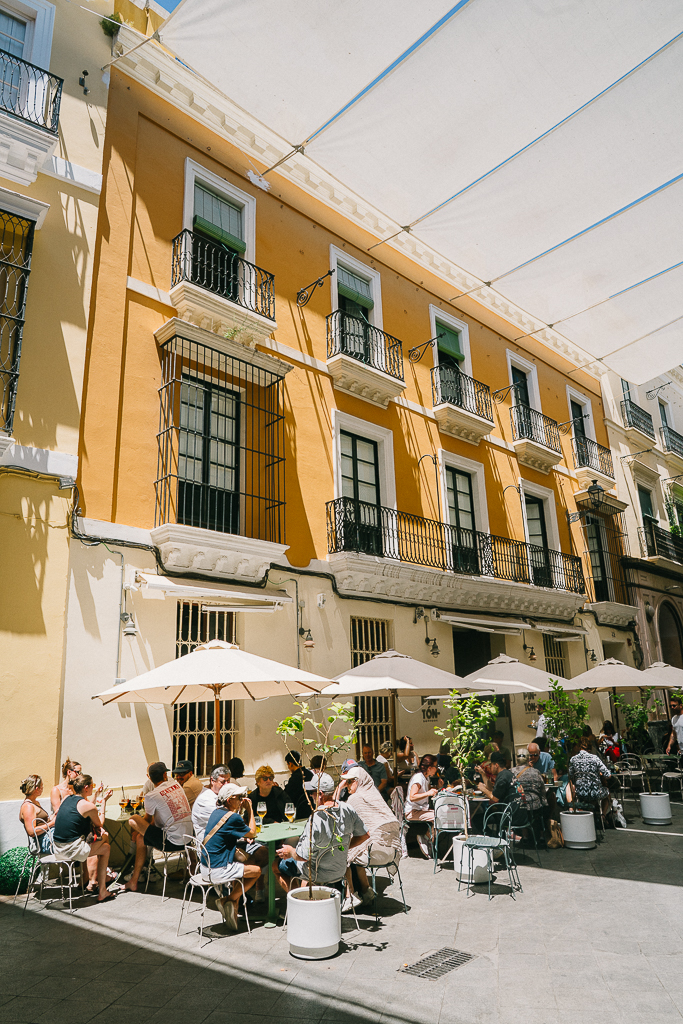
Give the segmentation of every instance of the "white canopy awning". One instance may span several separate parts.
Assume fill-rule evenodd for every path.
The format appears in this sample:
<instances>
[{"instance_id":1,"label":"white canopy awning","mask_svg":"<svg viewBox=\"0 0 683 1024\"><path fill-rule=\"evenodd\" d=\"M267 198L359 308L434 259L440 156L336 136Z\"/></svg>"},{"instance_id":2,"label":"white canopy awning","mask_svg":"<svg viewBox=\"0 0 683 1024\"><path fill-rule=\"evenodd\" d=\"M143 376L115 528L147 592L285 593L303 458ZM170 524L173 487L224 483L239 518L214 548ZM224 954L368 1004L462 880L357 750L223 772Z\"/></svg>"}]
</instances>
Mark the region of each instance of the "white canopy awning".
<instances>
[{"instance_id":1,"label":"white canopy awning","mask_svg":"<svg viewBox=\"0 0 683 1024\"><path fill-rule=\"evenodd\" d=\"M683 346L683 10L678 0L523 0L515 5L506 0L381 0L323 4L318 0L260 0L259 4L220 0L184 0L161 29L162 43L281 141L282 152L322 176L378 211L385 224L380 239L409 255L424 243L435 256L434 269L439 274L439 256L455 266L472 296L518 325L520 309L530 322L519 334L535 333L560 349L572 348L586 364L598 360L632 382L642 383L680 363Z\"/></svg>"},{"instance_id":2,"label":"white canopy awning","mask_svg":"<svg viewBox=\"0 0 683 1024\"><path fill-rule=\"evenodd\" d=\"M245 612L272 612L293 601L286 592L271 589L242 587L233 585L227 586L182 578L173 578L151 573L137 572L136 577L136 584L140 586L142 596L148 598L188 598L203 602L206 607L222 611Z\"/></svg>"}]
</instances>

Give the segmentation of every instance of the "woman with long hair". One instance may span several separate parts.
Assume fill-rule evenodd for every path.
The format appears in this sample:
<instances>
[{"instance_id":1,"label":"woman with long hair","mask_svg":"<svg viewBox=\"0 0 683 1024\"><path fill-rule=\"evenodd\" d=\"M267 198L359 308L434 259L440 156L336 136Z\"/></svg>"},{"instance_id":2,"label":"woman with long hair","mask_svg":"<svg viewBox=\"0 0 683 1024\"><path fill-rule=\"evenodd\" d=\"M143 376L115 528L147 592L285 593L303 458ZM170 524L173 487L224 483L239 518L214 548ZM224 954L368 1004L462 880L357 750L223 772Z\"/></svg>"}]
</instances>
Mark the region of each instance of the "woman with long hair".
<instances>
[{"instance_id":1,"label":"woman with long hair","mask_svg":"<svg viewBox=\"0 0 683 1024\"><path fill-rule=\"evenodd\" d=\"M82 772L82 767L79 761L67 757L61 767L62 780L52 788L50 797L53 813L56 814L62 802L66 797L74 795L74 792L71 783Z\"/></svg>"},{"instance_id":2,"label":"woman with long hair","mask_svg":"<svg viewBox=\"0 0 683 1024\"><path fill-rule=\"evenodd\" d=\"M51 854L51 839L56 816L54 812L51 816L42 806L39 801L43 791L43 781L39 775L33 774L26 777L20 785L20 790L25 796L20 808L19 816L28 836L35 839L41 854Z\"/></svg>"},{"instance_id":3,"label":"woman with long hair","mask_svg":"<svg viewBox=\"0 0 683 1024\"><path fill-rule=\"evenodd\" d=\"M434 837L433 823L435 814L428 804L439 790L432 784L437 773L438 760L436 755L426 754L420 760L417 771L411 778L408 784L405 805L405 816L407 821L420 821L428 823L427 833L418 834L417 841L423 855L429 860L432 856L432 845Z\"/></svg>"},{"instance_id":4,"label":"woman with long hair","mask_svg":"<svg viewBox=\"0 0 683 1024\"><path fill-rule=\"evenodd\" d=\"M104 812L98 809L92 800L94 784L91 776L80 774L70 782L74 793L66 797L61 803L57 812L54 829L54 848L57 859L82 862L87 860L90 877L89 891L99 890L98 903L115 897L107 892L107 868L110 851L107 835L103 830ZM89 867L92 861L96 865L93 873Z\"/></svg>"}]
</instances>

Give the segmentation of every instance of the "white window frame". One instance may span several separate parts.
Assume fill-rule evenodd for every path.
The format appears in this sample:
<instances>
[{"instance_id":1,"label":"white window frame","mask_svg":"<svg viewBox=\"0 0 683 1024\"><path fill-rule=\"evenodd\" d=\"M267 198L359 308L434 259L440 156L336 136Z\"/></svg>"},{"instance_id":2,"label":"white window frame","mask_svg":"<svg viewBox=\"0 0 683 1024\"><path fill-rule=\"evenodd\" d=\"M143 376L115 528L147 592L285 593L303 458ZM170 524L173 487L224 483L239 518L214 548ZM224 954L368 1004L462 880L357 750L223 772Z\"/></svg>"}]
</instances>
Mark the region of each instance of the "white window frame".
<instances>
[{"instance_id":1,"label":"white window frame","mask_svg":"<svg viewBox=\"0 0 683 1024\"><path fill-rule=\"evenodd\" d=\"M379 504L396 510L396 491L394 465L393 431L333 408L332 413L333 439L334 492L334 499L342 497L342 456L340 435L343 430L376 442L378 455L378 470L380 487Z\"/></svg>"},{"instance_id":2,"label":"white window frame","mask_svg":"<svg viewBox=\"0 0 683 1024\"><path fill-rule=\"evenodd\" d=\"M657 489L650 479L640 475L635 471L633 475L636 489L635 497L636 501L637 520L640 526L644 526L643 516L638 491L639 486L649 492L652 500L652 505L656 523L660 525L662 521L662 517L658 499Z\"/></svg>"},{"instance_id":3,"label":"white window frame","mask_svg":"<svg viewBox=\"0 0 683 1024\"><path fill-rule=\"evenodd\" d=\"M330 244L330 269L335 271L330 277L331 301L331 308L334 313L339 307L337 285L337 268L339 264L349 271L367 280L370 286L373 308L368 311L368 322L382 331L383 321L381 291L381 276L380 272L355 258L342 249Z\"/></svg>"},{"instance_id":4,"label":"white window frame","mask_svg":"<svg viewBox=\"0 0 683 1024\"><path fill-rule=\"evenodd\" d=\"M55 5L45 0L4 0L0 5L0 9L15 17L27 22L27 33L25 41L23 59L49 72L55 13Z\"/></svg>"},{"instance_id":5,"label":"white window frame","mask_svg":"<svg viewBox=\"0 0 683 1024\"><path fill-rule=\"evenodd\" d=\"M256 233L256 199L190 158L186 158L183 221L183 229L193 231L195 181L206 184L210 190L224 195L227 200L236 204L241 208L243 216L243 231L246 248L244 257L248 262L256 263L255 241Z\"/></svg>"},{"instance_id":6,"label":"white window frame","mask_svg":"<svg viewBox=\"0 0 683 1024\"><path fill-rule=\"evenodd\" d=\"M527 495L542 499L544 506L544 515L549 549L557 551L561 550L556 508L556 497L554 491L539 484L521 478L520 482L523 498ZM525 540L530 543L525 501L522 500L522 506Z\"/></svg>"},{"instance_id":7,"label":"white window frame","mask_svg":"<svg viewBox=\"0 0 683 1024\"><path fill-rule=\"evenodd\" d=\"M528 375L528 388L531 408L536 410L542 412L540 393L538 382L537 366L518 354L508 349L506 355L508 370L508 377L510 385L513 385L512 368L514 366L523 371ZM513 405L516 404L514 390L513 388Z\"/></svg>"},{"instance_id":8,"label":"white window frame","mask_svg":"<svg viewBox=\"0 0 683 1024\"><path fill-rule=\"evenodd\" d=\"M584 421L584 427L587 437L596 441L594 420L591 400L587 396L568 385L566 386L568 417L571 421L572 418L571 405L572 400L583 407L584 414L588 413L587 417ZM573 422L571 426L572 431L571 436L575 437Z\"/></svg>"},{"instance_id":9,"label":"white window frame","mask_svg":"<svg viewBox=\"0 0 683 1024\"><path fill-rule=\"evenodd\" d=\"M462 371L467 375L473 378L469 337L469 328L466 323L437 306L430 304L429 308L430 324L430 338L435 338L438 330L437 320L442 322L446 327L450 327L460 335L461 347L464 357L462 364ZM438 343L433 348L433 366L438 366Z\"/></svg>"},{"instance_id":10,"label":"white window frame","mask_svg":"<svg viewBox=\"0 0 683 1024\"><path fill-rule=\"evenodd\" d=\"M448 526L447 476L446 469L450 468L469 473L472 479L472 492L474 509L475 529L485 533L489 533L489 524L485 478L485 469L484 465L444 449L438 449L437 453L441 494L442 520Z\"/></svg>"},{"instance_id":11,"label":"white window frame","mask_svg":"<svg viewBox=\"0 0 683 1024\"><path fill-rule=\"evenodd\" d=\"M657 410L660 422L660 426L664 425L661 419L660 405L665 407L668 421L668 425L670 429L675 430L673 408L672 403L658 395L657 400Z\"/></svg>"}]
</instances>

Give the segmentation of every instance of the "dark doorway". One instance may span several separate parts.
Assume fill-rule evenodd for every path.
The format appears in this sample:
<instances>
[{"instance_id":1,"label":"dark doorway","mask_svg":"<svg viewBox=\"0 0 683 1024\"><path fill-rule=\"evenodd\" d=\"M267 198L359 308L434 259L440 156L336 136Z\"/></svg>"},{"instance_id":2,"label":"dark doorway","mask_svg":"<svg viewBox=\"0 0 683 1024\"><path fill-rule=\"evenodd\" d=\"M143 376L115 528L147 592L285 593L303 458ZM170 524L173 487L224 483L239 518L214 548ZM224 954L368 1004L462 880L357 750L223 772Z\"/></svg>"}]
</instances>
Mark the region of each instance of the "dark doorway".
<instances>
[{"instance_id":1,"label":"dark doorway","mask_svg":"<svg viewBox=\"0 0 683 1024\"><path fill-rule=\"evenodd\" d=\"M659 608L659 634L661 647L662 659L665 663L677 668L683 668L683 647L680 621L674 608L665 601Z\"/></svg>"},{"instance_id":2,"label":"dark doorway","mask_svg":"<svg viewBox=\"0 0 683 1024\"><path fill-rule=\"evenodd\" d=\"M453 629L454 662L455 673L460 676L465 676L484 667L491 659L491 638L490 634L474 630L459 630Z\"/></svg>"}]
</instances>

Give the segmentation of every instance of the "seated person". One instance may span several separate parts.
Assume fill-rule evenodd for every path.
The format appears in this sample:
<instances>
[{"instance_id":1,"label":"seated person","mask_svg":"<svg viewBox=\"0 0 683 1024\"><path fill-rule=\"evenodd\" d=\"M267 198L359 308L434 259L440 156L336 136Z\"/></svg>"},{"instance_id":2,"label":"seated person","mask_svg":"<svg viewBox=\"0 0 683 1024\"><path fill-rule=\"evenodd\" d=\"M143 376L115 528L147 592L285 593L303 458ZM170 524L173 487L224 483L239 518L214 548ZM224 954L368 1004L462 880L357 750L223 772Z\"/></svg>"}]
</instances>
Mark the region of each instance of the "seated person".
<instances>
[{"instance_id":1,"label":"seated person","mask_svg":"<svg viewBox=\"0 0 683 1024\"><path fill-rule=\"evenodd\" d=\"M440 753L437 757L438 772L446 788L451 788L461 781L460 773L457 767L453 764L451 755L447 753Z\"/></svg>"},{"instance_id":2,"label":"seated person","mask_svg":"<svg viewBox=\"0 0 683 1024\"><path fill-rule=\"evenodd\" d=\"M526 764L518 764L512 771L513 780L517 787L518 793L520 788L523 792L527 809L533 817L542 817L544 821L546 834L550 836L550 814L544 781L540 771L535 767L541 752L535 742L528 745L528 755Z\"/></svg>"},{"instance_id":3,"label":"seated person","mask_svg":"<svg viewBox=\"0 0 683 1024\"><path fill-rule=\"evenodd\" d=\"M487 744L484 749L484 754L485 760L475 766L482 778L489 788L493 788L496 780L497 774L492 770L490 758L493 753L499 752L496 744Z\"/></svg>"},{"instance_id":4,"label":"seated person","mask_svg":"<svg viewBox=\"0 0 683 1024\"><path fill-rule=\"evenodd\" d=\"M393 758L393 746L390 740L383 742L380 746L380 751L377 755L377 761L384 764L387 774L388 780L388 784L387 788L391 788L394 783Z\"/></svg>"},{"instance_id":5,"label":"seated person","mask_svg":"<svg viewBox=\"0 0 683 1024\"><path fill-rule=\"evenodd\" d=\"M608 720L603 723L603 727L599 737L599 750L602 757L607 760L613 763L621 757L623 751L619 736L611 722Z\"/></svg>"},{"instance_id":6,"label":"seated person","mask_svg":"<svg viewBox=\"0 0 683 1024\"><path fill-rule=\"evenodd\" d=\"M144 798L145 815L131 815L129 822L136 844L135 867L126 888L136 892L140 873L147 857L147 847L166 852L184 851L187 838L193 836L193 829L190 805L182 787L176 780L168 782L168 770L164 762L155 762L148 767L148 776L154 787Z\"/></svg>"},{"instance_id":7,"label":"seated person","mask_svg":"<svg viewBox=\"0 0 683 1024\"><path fill-rule=\"evenodd\" d=\"M231 778L234 780L238 780L244 777L245 769L243 761L238 757L234 757L227 762L227 766L230 772Z\"/></svg>"},{"instance_id":8,"label":"seated person","mask_svg":"<svg viewBox=\"0 0 683 1024\"><path fill-rule=\"evenodd\" d=\"M387 864L394 856L395 851L400 849L401 826L368 774L359 765L349 769L342 779L349 791L347 806L357 812L368 834L368 840L355 845L348 855L347 883L349 894L342 906L342 912L362 902L367 904L374 900L374 893L370 885L365 868L369 862L369 851L374 854L385 853ZM360 888L360 896L355 894Z\"/></svg>"},{"instance_id":9,"label":"seated person","mask_svg":"<svg viewBox=\"0 0 683 1024\"><path fill-rule=\"evenodd\" d=\"M237 906L243 892L247 892L260 876L262 870L256 864L243 862L235 857L238 839L252 841L256 834L253 807L247 796L246 787L240 787L233 783L226 783L217 795L217 805L210 817L206 828L201 869L202 878L212 881L221 894L216 902L229 930L238 931ZM222 884L233 883L238 878L242 885L232 885L231 890L227 895L222 895Z\"/></svg>"},{"instance_id":10,"label":"seated person","mask_svg":"<svg viewBox=\"0 0 683 1024\"><path fill-rule=\"evenodd\" d=\"M363 758L359 765L368 773L381 793L388 786L388 777L385 765L375 758L373 749L369 744L365 744L362 749Z\"/></svg>"},{"instance_id":11,"label":"seated person","mask_svg":"<svg viewBox=\"0 0 683 1024\"><path fill-rule=\"evenodd\" d=\"M597 738L593 732L590 724L583 727L582 736L582 748L592 754L598 755L599 751L599 746Z\"/></svg>"},{"instance_id":12,"label":"seated person","mask_svg":"<svg viewBox=\"0 0 683 1024\"><path fill-rule=\"evenodd\" d=\"M56 813L63 799L74 794L71 784L74 778L78 777L82 771L82 767L79 761L67 757L61 768L62 780L52 788L51 795L51 804L53 813Z\"/></svg>"},{"instance_id":13,"label":"seated person","mask_svg":"<svg viewBox=\"0 0 683 1024\"><path fill-rule=\"evenodd\" d=\"M303 785L313 779L313 773L308 769L301 767L301 755L296 751L290 751L286 754L285 761L291 776L285 785L284 790L287 800L295 804L296 819L301 819L309 817L314 807L314 797L311 797L310 802Z\"/></svg>"},{"instance_id":14,"label":"seated person","mask_svg":"<svg viewBox=\"0 0 683 1024\"><path fill-rule=\"evenodd\" d=\"M549 779L552 775L553 780L557 782L557 771L554 760L551 757L544 749L546 738L545 736L541 736L534 742L529 743L526 749L528 753L528 763L531 767L539 771Z\"/></svg>"},{"instance_id":15,"label":"seated person","mask_svg":"<svg viewBox=\"0 0 683 1024\"><path fill-rule=\"evenodd\" d=\"M204 788L203 784L199 778L194 775L193 764L189 760L179 761L172 773L173 777L179 782L183 789L190 805L192 807L196 799Z\"/></svg>"},{"instance_id":16,"label":"seated person","mask_svg":"<svg viewBox=\"0 0 683 1024\"><path fill-rule=\"evenodd\" d=\"M326 780L333 781L331 776L323 770L326 768L326 760L320 755L316 755L310 759L310 766L312 774L312 779L304 783L304 789L309 792L316 790L318 787L318 778L325 778Z\"/></svg>"},{"instance_id":17,"label":"seated person","mask_svg":"<svg viewBox=\"0 0 683 1024\"><path fill-rule=\"evenodd\" d=\"M216 806L218 794L223 786L230 781L230 773L226 765L218 765L213 767L210 774L208 787L202 790L191 805L191 815L195 836L202 842L209 817Z\"/></svg>"},{"instance_id":18,"label":"seated person","mask_svg":"<svg viewBox=\"0 0 683 1024\"><path fill-rule=\"evenodd\" d=\"M260 802L266 802L266 812L262 819L262 824L280 823L285 821L285 807L287 800L285 793L275 782L274 771L269 765L261 765L255 773L256 788L248 794L255 816L258 812L257 808Z\"/></svg>"},{"instance_id":19,"label":"seated person","mask_svg":"<svg viewBox=\"0 0 683 1024\"><path fill-rule=\"evenodd\" d=\"M276 851L279 859L273 862L273 871L281 886L287 893L293 881L301 879L323 885L333 885L343 891L343 882L346 873L348 852L369 838L365 826L356 812L345 803L337 804L334 798L334 785L325 782L317 792L318 802L317 809L313 812L312 833L312 842L309 842L310 831L307 825L295 849L286 843ZM309 875L309 854L310 858L310 880Z\"/></svg>"},{"instance_id":20,"label":"seated person","mask_svg":"<svg viewBox=\"0 0 683 1024\"><path fill-rule=\"evenodd\" d=\"M493 741L496 745L498 751L504 755L506 759L505 768L510 770L512 762L512 757L510 749L504 745L505 736L502 730L496 730L493 735Z\"/></svg>"},{"instance_id":21,"label":"seated person","mask_svg":"<svg viewBox=\"0 0 683 1024\"><path fill-rule=\"evenodd\" d=\"M25 796L20 808L19 817L29 837L35 839L40 854L51 854L51 843L56 814L49 814L42 806L39 801L43 791L42 777L34 774L29 776L21 782L20 790Z\"/></svg>"},{"instance_id":22,"label":"seated person","mask_svg":"<svg viewBox=\"0 0 683 1024\"><path fill-rule=\"evenodd\" d=\"M98 902L114 899L114 895L107 892L107 868L110 852L107 834L102 827L104 823L104 809L98 810L92 799L94 791L92 776L82 774L70 780L74 793L62 800L56 815L54 827L54 852L57 860L82 862L92 858L95 862L96 880L92 878L87 891L94 891L94 886L98 887Z\"/></svg>"},{"instance_id":23,"label":"seated person","mask_svg":"<svg viewBox=\"0 0 683 1024\"><path fill-rule=\"evenodd\" d=\"M610 806L609 793L607 783L612 777L612 773L599 757L587 749L590 743L590 737L584 736L579 743L575 743L572 749L573 755L569 761L568 772L570 784L577 804L584 803L591 807L599 800L601 805L603 815L607 814Z\"/></svg>"},{"instance_id":24,"label":"seated person","mask_svg":"<svg viewBox=\"0 0 683 1024\"><path fill-rule=\"evenodd\" d=\"M414 748L412 739L407 736L403 736L397 741L396 748L396 774L404 778L408 778L418 770L418 760Z\"/></svg>"},{"instance_id":25,"label":"seated person","mask_svg":"<svg viewBox=\"0 0 683 1024\"><path fill-rule=\"evenodd\" d=\"M495 777L495 784L491 788L483 781L477 784L477 789L487 797L491 804L507 804L517 796L517 788L513 779L512 771L505 767L506 760L504 755L499 751L493 753L490 758L490 764L491 770Z\"/></svg>"},{"instance_id":26,"label":"seated person","mask_svg":"<svg viewBox=\"0 0 683 1024\"><path fill-rule=\"evenodd\" d=\"M428 754L420 759L418 770L410 779L408 784L404 810L406 821L424 821L430 823L426 834L420 833L417 837L418 845L424 857L428 859L432 857L433 830L434 812L430 807L429 800L436 795L438 789L434 784L437 768L437 756Z\"/></svg>"}]
</instances>

